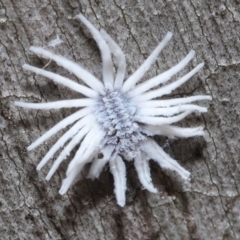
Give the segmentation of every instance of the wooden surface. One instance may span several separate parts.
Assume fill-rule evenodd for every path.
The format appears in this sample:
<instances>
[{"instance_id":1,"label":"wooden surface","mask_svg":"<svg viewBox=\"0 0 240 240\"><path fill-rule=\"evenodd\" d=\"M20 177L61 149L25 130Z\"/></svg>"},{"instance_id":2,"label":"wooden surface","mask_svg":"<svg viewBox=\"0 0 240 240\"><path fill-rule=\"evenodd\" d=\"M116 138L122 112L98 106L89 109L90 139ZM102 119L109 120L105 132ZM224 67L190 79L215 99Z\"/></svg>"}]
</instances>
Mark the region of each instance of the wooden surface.
<instances>
[{"instance_id":1,"label":"wooden surface","mask_svg":"<svg viewBox=\"0 0 240 240\"><path fill-rule=\"evenodd\" d=\"M239 191L240 175L239 152L240 63L240 4L239 0L219 1L196 0L190 1L100 1L78 0L64 1L0 0L0 200L0 239L50 239L83 240L87 239L152 240L194 240L223 240L240 239L240 201ZM23 70L22 66L25 62L41 68L48 63L29 51L31 45L44 47L75 61L83 66L97 77L101 79L101 60L98 48L88 31L74 17L81 12L98 28L104 28L123 49L127 60L127 76L134 72L152 51L168 30L175 34L172 39L143 79L147 79L156 75L174 65L192 49L196 50L196 56L191 63L179 76L201 62L205 61L205 67L187 83L172 94L173 97L209 94L213 97L213 102L201 102L200 105L209 107L208 113L200 115L193 114L179 125L184 126L205 126L206 136L187 139L168 139L161 137L155 138L173 158L178 159L180 164L191 172L191 186L185 186L173 173L162 171L157 164L151 163L153 181L158 190L157 195L142 190L132 162L126 163L128 179L127 203L124 208L117 206L113 192L113 180L107 166L98 180L93 181L86 178L86 173L63 198L58 193L69 160L65 161L49 183L44 179L52 163L37 173L36 166L61 133L30 152L25 151L27 146L55 124L75 110L59 110L47 111L22 109L13 106L13 101L40 102L48 102L60 99L78 98L79 95L44 78ZM46 69L78 80L69 73L51 62ZM63 40L62 44L53 48L46 45L58 35Z\"/></svg>"}]
</instances>

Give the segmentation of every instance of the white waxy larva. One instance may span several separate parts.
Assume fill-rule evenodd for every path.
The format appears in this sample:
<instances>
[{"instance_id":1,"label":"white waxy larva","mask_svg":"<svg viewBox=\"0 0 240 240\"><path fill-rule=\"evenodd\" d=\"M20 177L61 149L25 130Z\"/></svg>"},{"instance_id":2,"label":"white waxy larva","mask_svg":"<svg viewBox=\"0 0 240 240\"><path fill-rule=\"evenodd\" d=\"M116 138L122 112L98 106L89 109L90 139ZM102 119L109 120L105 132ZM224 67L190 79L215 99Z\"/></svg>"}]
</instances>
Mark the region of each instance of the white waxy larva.
<instances>
[{"instance_id":1,"label":"white waxy larva","mask_svg":"<svg viewBox=\"0 0 240 240\"><path fill-rule=\"evenodd\" d=\"M159 99L162 95L167 95L187 81L203 67L203 62L188 73L174 82L164 85L174 75L181 71L191 60L195 53L192 49L181 61L165 72L142 83L137 84L143 76L155 61L172 36L172 32L168 32L164 38L144 62L129 78L124 81L126 66L125 55L117 43L103 30L99 31L81 13L76 17L88 28L99 47L101 53L103 66L102 74L103 82L79 65L61 56L54 54L49 51L39 47L31 47L30 50L38 55L52 60L74 74L88 86L84 86L70 79L43 69L24 64L23 68L48 78L85 96L86 98L72 99L49 103L31 103L15 102L16 106L26 108L43 109L76 107L81 109L67 117L54 126L28 147L29 151L38 146L65 127L73 124L57 141L50 149L37 167L39 171L55 154L60 148L64 147L45 179L49 180L58 168L61 162L65 160L71 151L79 144L79 148L68 166L65 179L59 192L61 194L65 194L88 162L92 162L89 174L89 178L97 178L108 162L114 179L115 192L117 203L121 206L125 206L126 176L126 169L123 159L133 160L140 181L144 188L151 192L157 193L157 189L153 186L148 160L153 159L164 169L175 171L185 180L189 179L190 173L167 154L163 150L151 137L155 135L163 135L169 137L180 137L184 138L196 136L202 136L204 132L202 127L186 128L170 125L183 119L194 111L201 113L206 112L207 108L190 103L198 101L211 100L211 96L203 95L169 99ZM116 74L115 79L112 58L115 60ZM101 152L103 158L98 157Z\"/></svg>"}]
</instances>

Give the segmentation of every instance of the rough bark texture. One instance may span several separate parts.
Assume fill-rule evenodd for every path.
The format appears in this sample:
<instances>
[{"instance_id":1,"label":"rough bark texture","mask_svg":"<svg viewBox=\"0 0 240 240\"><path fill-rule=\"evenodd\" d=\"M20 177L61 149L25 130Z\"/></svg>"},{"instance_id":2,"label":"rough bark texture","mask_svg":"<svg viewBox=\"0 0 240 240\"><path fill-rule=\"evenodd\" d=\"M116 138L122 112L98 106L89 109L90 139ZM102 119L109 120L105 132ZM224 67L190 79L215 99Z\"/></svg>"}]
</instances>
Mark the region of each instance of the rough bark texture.
<instances>
[{"instance_id":1,"label":"rough bark texture","mask_svg":"<svg viewBox=\"0 0 240 240\"><path fill-rule=\"evenodd\" d=\"M240 45L239 35L240 29L240 13L239 0L148 1L112 1L66 0L62 1L0 0L0 180L0 239L120 239L164 240L211 239L240 239L240 206L239 185L240 181L239 146L239 107L240 75L239 77ZM50 111L25 110L13 106L13 101L18 100L30 102L47 102L55 100L77 98L77 94L46 79L22 70L22 66L25 62L42 68L48 62L29 52L29 47L33 45L47 47L48 42L58 35L64 42L51 50L79 63L101 79L101 58L96 44L86 29L73 17L81 11L98 28L105 28L122 48L126 55L129 75L134 72L151 52L169 29L174 33L173 38L144 79L154 76L173 65L192 49L196 50L196 56L185 72L201 61L205 61L205 67L186 84L173 93L172 96L196 95L206 93L212 95L213 99L211 103L200 103L209 107L209 112L200 116L193 115L181 123L182 126L192 126L205 125L206 136L187 139L177 139L169 141L161 137L157 138L166 151L191 173L191 186L186 187L174 174L163 171L155 163L151 164L153 182L159 191L156 195L142 190L132 163L127 163L128 185L126 206L122 208L117 205L113 192L113 179L107 167L98 180L92 181L83 176L65 196L59 196L58 190L64 177L68 161L62 165L51 181L47 182L44 178L51 164L47 165L41 172L37 172L35 167L59 135L51 139L33 151L27 152L26 147L61 119L69 114L72 110ZM70 77L68 72L51 62L47 69Z\"/></svg>"}]
</instances>

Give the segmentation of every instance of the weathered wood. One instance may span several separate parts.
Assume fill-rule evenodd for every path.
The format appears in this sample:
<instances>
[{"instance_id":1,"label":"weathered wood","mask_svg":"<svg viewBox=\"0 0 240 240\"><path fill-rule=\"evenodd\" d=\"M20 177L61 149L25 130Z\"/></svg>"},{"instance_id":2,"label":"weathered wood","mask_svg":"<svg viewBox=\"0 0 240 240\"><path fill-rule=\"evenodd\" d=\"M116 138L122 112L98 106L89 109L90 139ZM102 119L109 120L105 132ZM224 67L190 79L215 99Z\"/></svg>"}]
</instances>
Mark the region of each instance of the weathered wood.
<instances>
[{"instance_id":1,"label":"weathered wood","mask_svg":"<svg viewBox=\"0 0 240 240\"><path fill-rule=\"evenodd\" d=\"M20 1L1 0L0 5L0 179L0 239L114 239L170 240L185 239L240 239L240 200L239 193L240 173L239 127L240 87L239 77L240 45L239 35L240 29L240 9L238 0L220 1L118 1L91 1L87 0L41 1L24 0ZM162 137L156 138L168 153L191 172L191 186L184 186L174 173L163 172L157 164L151 163L153 181L159 192L155 195L142 190L132 162L127 164L128 180L127 205L123 208L117 206L113 192L113 179L107 167L98 180L92 181L83 176L65 196L59 196L58 190L64 177L68 161L66 160L50 182L44 180L51 163L40 172L35 169L38 163L59 135L51 139L33 151L27 152L26 147L61 119L69 114L72 110L41 111L17 108L13 105L13 101L44 102L62 99L77 98L77 94L44 78L22 70L24 62L42 68L48 62L29 52L29 46L42 46L75 61L83 66L97 77L101 79L101 60L98 48L88 31L73 17L81 11L96 27L105 29L123 49L126 55L128 76L135 71L156 46L168 30L174 33L173 38L143 79L150 78L172 66L192 49L196 50L196 56L185 72L204 60L206 66L187 83L172 94L173 97L206 93L212 95L214 101L200 104L210 107L208 113L197 116L193 114L180 124L184 126L192 126L205 125L206 136L187 139L168 140ZM73 78L68 72L51 62L46 69ZM46 45L58 35L64 41L54 48Z\"/></svg>"}]
</instances>

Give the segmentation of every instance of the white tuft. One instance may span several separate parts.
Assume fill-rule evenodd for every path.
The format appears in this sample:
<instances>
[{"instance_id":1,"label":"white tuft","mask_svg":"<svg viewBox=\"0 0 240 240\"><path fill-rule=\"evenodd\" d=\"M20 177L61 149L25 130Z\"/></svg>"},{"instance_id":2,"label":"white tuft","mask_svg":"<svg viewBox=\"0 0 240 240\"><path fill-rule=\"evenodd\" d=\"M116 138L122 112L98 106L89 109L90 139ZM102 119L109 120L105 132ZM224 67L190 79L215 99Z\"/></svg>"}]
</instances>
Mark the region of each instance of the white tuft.
<instances>
[{"instance_id":1,"label":"white tuft","mask_svg":"<svg viewBox=\"0 0 240 240\"><path fill-rule=\"evenodd\" d=\"M113 175L114 179L115 193L118 205L119 204L122 208L125 204L125 200L126 182L126 170L125 165L121 158L119 156L115 158L110 160L110 170Z\"/></svg>"},{"instance_id":2,"label":"white tuft","mask_svg":"<svg viewBox=\"0 0 240 240\"><path fill-rule=\"evenodd\" d=\"M57 36L57 37L49 42L48 45L50 47L56 47L56 46L61 44L61 43L64 41L60 39L58 35Z\"/></svg>"}]
</instances>

